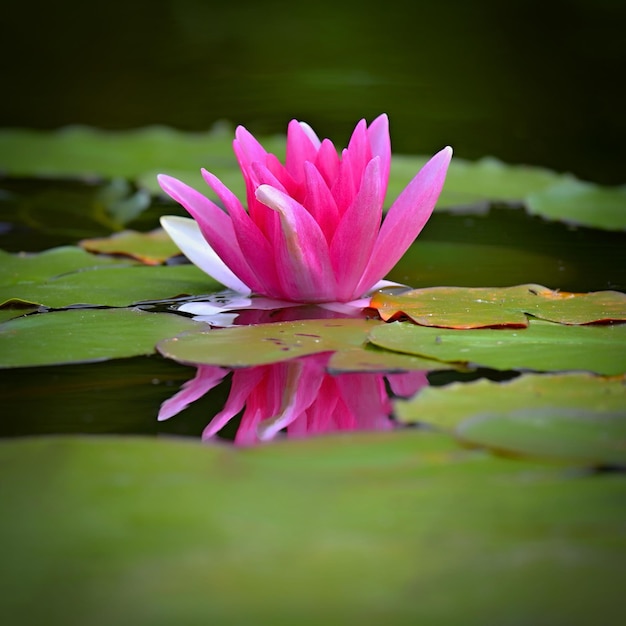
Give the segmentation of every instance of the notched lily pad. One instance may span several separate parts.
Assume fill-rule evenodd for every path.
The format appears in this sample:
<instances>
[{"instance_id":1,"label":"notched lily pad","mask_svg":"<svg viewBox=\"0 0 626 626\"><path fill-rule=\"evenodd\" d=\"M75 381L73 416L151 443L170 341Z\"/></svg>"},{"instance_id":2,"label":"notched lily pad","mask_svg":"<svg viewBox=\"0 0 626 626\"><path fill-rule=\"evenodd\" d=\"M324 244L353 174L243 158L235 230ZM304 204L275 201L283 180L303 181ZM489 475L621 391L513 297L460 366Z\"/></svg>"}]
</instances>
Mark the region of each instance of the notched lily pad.
<instances>
[{"instance_id":1,"label":"notched lily pad","mask_svg":"<svg viewBox=\"0 0 626 626\"><path fill-rule=\"evenodd\" d=\"M153 354L158 340L198 327L199 323L178 315L163 313L149 313L136 309L75 309L32 315L11 320L0 325L0 368L52 365L81 362L91 362L142 355Z\"/></svg>"},{"instance_id":2,"label":"notched lily pad","mask_svg":"<svg viewBox=\"0 0 626 626\"><path fill-rule=\"evenodd\" d=\"M386 349L452 363L467 364L502 370L569 371L588 371L609 375L626 373L626 324L605 325L567 326L533 319L528 327L516 330L486 328L482 329L460 330L420 326L408 323L396 322L375 327L370 333L369 338L372 343Z\"/></svg>"},{"instance_id":3,"label":"notched lily pad","mask_svg":"<svg viewBox=\"0 0 626 626\"><path fill-rule=\"evenodd\" d=\"M79 242L79 246L89 252L109 254L129 257L147 265L160 265L170 258L180 254L180 251L163 229L157 229L147 233L142 233L135 231L124 231L108 237L92 239L86 239Z\"/></svg>"},{"instance_id":4,"label":"notched lily pad","mask_svg":"<svg viewBox=\"0 0 626 626\"><path fill-rule=\"evenodd\" d=\"M626 408L614 413L552 406L543 408L527 409L505 413L496 412L478 415L463 421L455 429L454 434L464 442L511 454L530 457L560 459L594 465L626 467Z\"/></svg>"},{"instance_id":5,"label":"notched lily pad","mask_svg":"<svg viewBox=\"0 0 626 626\"><path fill-rule=\"evenodd\" d=\"M536 318L568 325L618 321L626 321L626 294L615 291L606 291L587 293L574 293L555 291L539 285L528 284L504 288L480 288L436 287L409 291L398 295L382 292L375 294L370 305L378 310L381 318L387 321L406 315L419 325L461 329L508 326L513 327L526 327L528 323L527 314Z\"/></svg>"},{"instance_id":6,"label":"notched lily pad","mask_svg":"<svg viewBox=\"0 0 626 626\"><path fill-rule=\"evenodd\" d=\"M355 319L327 319L252 325L201 331L186 334L162 341L158 344L157 349L163 356L185 363L219 365L229 367L245 367L279 362L302 356L363 346L367 340L368 332L382 323L373 320Z\"/></svg>"}]
</instances>

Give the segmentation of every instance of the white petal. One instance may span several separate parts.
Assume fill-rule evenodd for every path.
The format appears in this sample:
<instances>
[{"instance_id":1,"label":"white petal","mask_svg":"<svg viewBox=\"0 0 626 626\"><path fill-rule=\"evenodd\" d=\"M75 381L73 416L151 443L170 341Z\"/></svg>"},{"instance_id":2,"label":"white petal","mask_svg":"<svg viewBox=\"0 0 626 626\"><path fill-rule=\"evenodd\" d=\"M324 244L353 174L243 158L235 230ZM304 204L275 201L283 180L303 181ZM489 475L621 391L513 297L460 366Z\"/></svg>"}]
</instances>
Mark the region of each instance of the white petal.
<instances>
[{"instance_id":1,"label":"white petal","mask_svg":"<svg viewBox=\"0 0 626 626\"><path fill-rule=\"evenodd\" d=\"M315 132L310 125L305 122L300 121L299 124L302 129L308 137L317 150L320 148L321 142L319 138Z\"/></svg>"},{"instance_id":2,"label":"white petal","mask_svg":"<svg viewBox=\"0 0 626 626\"><path fill-rule=\"evenodd\" d=\"M240 293L248 295L251 291L228 267L205 240L196 221L192 219L176 216L162 216L160 219L161 225L187 258L195 265L207 274L231 289Z\"/></svg>"}]
</instances>

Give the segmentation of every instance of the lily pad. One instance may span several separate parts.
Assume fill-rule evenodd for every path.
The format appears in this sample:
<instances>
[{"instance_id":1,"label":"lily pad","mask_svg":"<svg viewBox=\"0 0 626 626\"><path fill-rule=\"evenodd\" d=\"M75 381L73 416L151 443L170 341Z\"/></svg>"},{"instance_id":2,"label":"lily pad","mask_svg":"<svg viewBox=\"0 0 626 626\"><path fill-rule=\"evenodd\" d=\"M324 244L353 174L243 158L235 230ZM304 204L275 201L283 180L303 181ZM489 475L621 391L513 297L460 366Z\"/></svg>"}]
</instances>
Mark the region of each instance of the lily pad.
<instances>
[{"instance_id":1,"label":"lily pad","mask_svg":"<svg viewBox=\"0 0 626 626\"><path fill-rule=\"evenodd\" d=\"M333 373L352 372L386 372L420 370L429 370L451 369L450 365L438 361L381 349L369 344L363 347L342 349L332 355L328 364L328 370Z\"/></svg>"},{"instance_id":2,"label":"lily pad","mask_svg":"<svg viewBox=\"0 0 626 626\"><path fill-rule=\"evenodd\" d=\"M355 319L322 319L252 325L210 330L202 330L163 340L157 346L158 350L163 356L185 363L216 365L235 368L275 363L302 356L357 347L361 346L367 341L368 333L381 323L373 320Z\"/></svg>"},{"instance_id":3,"label":"lily pad","mask_svg":"<svg viewBox=\"0 0 626 626\"><path fill-rule=\"evenodd\" d=\"M369 337L370 341L380 347L398 352L436 359L446 362L468 364L504 370L564 371L571 370L588 371L610 375L626 373L626 324L595 326L566 326L538 320L530 322L528 328L516 330L504 329L485 329L457 330L419 326L407 323L395 322L372 328Z\"/></svg>"},{"instance_id":4,"label":"lily pad","mask_svg":"<svg viewBox=\"0 0 626 626\"><path fill-rule=\"evenodd\" d=\"M10 480L1 481L0 497L8 513L0 518L3 551L0 580L4 594L3 615L12 623L108 624L131 623L136 625L213 623L298 624L342 623L379 624L382 615L389 624L479 625L511 621L581 626L598 621L611 624L622 609L626 548L623 525L626 508L626 481L617 475L578 476L553 466L494 458L481 452L460 450L449 437L421 431L354 435L301 441L241 450L171 440L61 437L0 442L0 463Z\"/></svg>"},{"instance_id":5,"label":"lily pad","mask_svg":"<svg viewBox=\"0 0 626 626\"><path fill-rule=\"evenodd\" d=\"M12 307L27 304L36 304L51 308L60 308L76 305L109 306L125 307L139 302L163 300L185 295L196 295L207 294L219 288L219 284L193 265L146 267L148 266L115 266L67 273L59 276L55 275L28 283L24 282L7 286L0 286L0 307Z\"/></svg>"},{"instance_id":6,"label":"lily pad","mask_svg":"<svg viewBox=\"0 0 626 626\"><path fill-rule=\"evenodd\" d=\"M626 413L626 381L624 377L607 378L586 374L526 374L506 382L494 382L484 379L468 383L453 383L447 386L423 388L417 396L410 400L398 400L395 404L395 413L398 420L404 423L424 422L439 428L454 430L466 419L485 414L512 415L522 411L539 411L544 413L577 410L588 416L622 414Z\"/></svg>"},{"instance_id":7,"label":"lily pad","mask_svg":"<svg viewBox=\"0 0 626 626\"><path fill-rule=\"evenodd\" d=\"M530 213L579 225L592 225L599 228L622 230L626 230L626 186L612 187L601 187L569 177L543 191L530 194L525 200Z\"/></svg>"},{"instance_id":8,"label":"lily pad","mask_svg":"<svg viewBox=\"0 0 626 626\"><path fill-rule=\"evenodd\" d=\"M75 309L20 317L0 324L0 368L37 366L81 362L93 362L109 359L151 354L155 352L155 344L161 339L198 327L199 323L177 315L164 313L149 313L135 309Z\"/></svg>"},{"instance_id":9,"label":"lily pad","mask_svg":"<svg viewBox=\"0 0 626 626\"><path fill-rule=\"evenodd\" d=\"M395 295L383 291L374 295L370 306L377 309L383 320L390 320L404 314L420 325L462 329L496 326L526 327L528 323L527 314L536 318L568 325L615 321L626 321L626 294L614 291L608 291L578 294L551 290L540 285L529 284L503 288L474 288L440 287L414 290Z\"/></svg>"},{"instance_id":10,"label":"lily pad","mask_svg":"<svg viewBox=\"0 0 626 626\"><path fill-rule=\"evenodd\" d=\"M578 409L550 407L541 409L529 409L507 413L486 413L467 419L457 426L455 433L462 441L511 454L558 459L573 460L588 464L626 467L626 408L617 413L593 412Z\"/></svg>"},{"instance_id":11,"label":"lily pad","mask_svg":"<svg viewBox=\"0 0 626 626\"><path fill-rule=\"evenodd\" d=\"M170 258L179 255L180 251L163 229L159 229L146 233L142 233L135 231L124 231L108 237L82 240L78 245L89 252L111 254L126 256L147 265L158 265Z\"/></svg>"},{"instance_id":12,"label":"lily pad","mask_svg":"<svg viewBox=\"0 0 626 626\"><path fill-rule=\"evenodd\" d=\"M23 253L13 254L0 250L0 288L12 285L35 283L75 272L90 270L106 267L125 267L130 265L129 261L121 262L116 259L104 256L95 256L76 247L66 246L52 249L36 254L29 254Z\"/></svg>"}]
</instances>

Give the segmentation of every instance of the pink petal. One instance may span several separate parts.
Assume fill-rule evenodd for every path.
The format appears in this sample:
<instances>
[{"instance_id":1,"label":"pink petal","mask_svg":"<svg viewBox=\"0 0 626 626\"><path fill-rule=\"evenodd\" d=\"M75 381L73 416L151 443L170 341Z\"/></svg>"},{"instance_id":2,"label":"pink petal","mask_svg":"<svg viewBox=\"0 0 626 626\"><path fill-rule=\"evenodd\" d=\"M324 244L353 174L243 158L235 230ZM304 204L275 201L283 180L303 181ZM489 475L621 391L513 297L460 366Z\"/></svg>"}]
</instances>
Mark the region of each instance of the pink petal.
<instances>
[{"instance_id":1,"label":"pink petal","mask_svg":"<svg viewBox=\"0 0 626 626\"><path fill-rule=\"evenodd\" d=\"M259 282L264 286L262 293L277 293L278 287L278 280L275 266L273 250L269 242L263 233L250 217L234 194L214 175L203 169L202 174L206 182L217 195L225 206L231 218L236 238L240 248L245 253L248 264L255 269L255 273Z\"/></svg>"},{"instance_id":2,"label":"pink petal","mask_svg":"<svg viewBox=\"0 0 626 626\"><path fill-rule=\"evenodd\" d=\"M305 162L305 175L306 193L303 204L319 225L323 232L329 245L336 229L339 217L339 213L334 199L329 188L324 179L313 163Z\"/></svg>"},{"instance_id":3,"label":"pink petal","mask_svg":"<svg viewBox=\"0 0 626 626\"><path fill-rule=\"evenodd\" d=\"M388 374L386 377L389 382L392 392L397 396L409 398L415 394L421 389L428 386L429 382L427 376L428 372L419 370L393 374Z\"/></svg>"},{"instance_id":4,"label":"pink petal","mask_svg":"<svg viewBox=\"0 0 626 626\"><path fill-rule=\"evenodd\" d=\"M329 139L324 139L321 144L314 163L316 167L326 182L329 188L332 189L338 174L340 166L340 158L334 145Z\"/></svg>"},{"instance_id":5,"label":"pink petal","mask_svg":"<svg viewBox=\"0 0 626 626\"><path fill-rule=\"evenodd\" d=\"M315 220L304 207L284 193L268 185L262 185L256 190L257 198L266 205L279 213L282 229L277 233L276 250L276 265L279 277L283 287L284 297L289 300L313 302L333 299L336 287L327 243L324 234Z\"/></svg>"},{"instance_id":6,"label":"pink petal","mask_svg":"<svg viewBox=\"0 0 626 626\"><path fill-rule=\"evenodd\" d=\"M300 182L304 180L304 162L309 161L314 162L317 155L319 145L315 145L308 134L297 120L293 120L288 124L286 151L286 157L285 166L287 170L296 182Z\"/></svg>"},{"instance_id":7,"label":"pink petal","mask_svg":"<svg viewBox=\"0 0 626 626\"><path fill-rule=\"evenodd\" d=\"M209 439L219 432L228 422L242 410L249 396L255 387L260 384L266 372L265 368L261 367L255 367L243 370L236 370L233 375L231 388L228 399L222 411L215 415L211 421L204 430L202 434L202 440Z\"/></svg>"},{"instance_id":8,"label":"pink petal","mask_svg":"<svg viewBox=\"0 0 626 626\"><path fill-rule=\"evenodd\" d=\"M258 291L261 285L243 255L236 238L231 218L219 207L199 192L178 180L172 177L160 174L157 178L160 185L164 191L183 206L197 222L203 235L211 247L237 277L252 289Z\"/></svg>"},{"instance_id":9,"label":"pink petal","mask_svg":"<svg viewBox=\"0 0 626 626\"><path fill-rule=\"evenodd\" d=\"M426 164L403 191L393 204L384 220L367 268L356 291L365 292L378 280L387 274L403 255L418 235L429 218L441 193L452 154L452 148L446 147L429 160Z\"/></svg>"},{"instance_id":10,"label":"pink petal","mask_svg":"<svg viewBox=\"0 0 626 626\"><path fill-rule=\"evenodd\" d=\"M367 130L373 156L380 156L381 160L380 172L381 182L381 203L384 203L390 171L391 157L391 146L389 130L389 122L386 114L382 114L374 120Z\"/></svg>"},{"instance_id":11,"label":"pink petal","mask_svg":"<svg viewBox=\"0 0 626 626\"><path fill-rule=\"evenodd\" d=\"M330 250L331 259L338 287L337 294L339 301L346 301L363 294L355 294L355 290L370 258L380 226L382 215L382 206L380 202L380 177L379 173L380 157L375 157L370 162L365 171L359 191L351 205L342 216L331 243Z\"/></svg>"},{"instance_id":12,"label":"pink petal","mask_svg":"<svg viewBox=\"0 0 626 626\"><path fill-rule=\"evenodd\" d=\"M208 366L200 365L197 370L194 378L184 383L180 391L170 398L162 403L157 419L159 421L164 421L184 410L187 406L203 396L209 391L218 385L224 378L228 374L228 370L215 366Z\"/></svg>"},{"instance_id":13,"label":"pink petal","mask_svg":"<svg viewBox=\"0 0 626 626\"><path fill-rule=\"evenodd\" d=\"M372 158L372 153L365 120L362 119L356 126L349 141L347 150L350 155L350 160L352 168L352 174L354 178L354 188L359 189L361 185L361 181L365 168Z\"/></svg>"},{"instance_id":14,"label":"pink petal","mask_svg":"<svg viewBox=\"0 0 626 626\"><path fill-rule=\"evenodd\" d=\"M357 189L353 173L352 164L348 150L344 148L337 176L331 190L336 202L338 209L341 215L351 204L354 199Z\"/></svg>"},{"instance_id":15,"label":"pink petal","mask_svg":"<svg viewBox=\"0 0 626 626\"><path fill-rule=\"evenodd\" d=\"M273 438L279 431L288 426L296 420L315 402L320 387L324 379L325 373L324 367L319 365L317 360L302 359L288 362L279 382L282 383L282 395L283 401L279 413L261 421L257 428L257 432L260 440L265 441Z\"/></svg>"}]
</instances>

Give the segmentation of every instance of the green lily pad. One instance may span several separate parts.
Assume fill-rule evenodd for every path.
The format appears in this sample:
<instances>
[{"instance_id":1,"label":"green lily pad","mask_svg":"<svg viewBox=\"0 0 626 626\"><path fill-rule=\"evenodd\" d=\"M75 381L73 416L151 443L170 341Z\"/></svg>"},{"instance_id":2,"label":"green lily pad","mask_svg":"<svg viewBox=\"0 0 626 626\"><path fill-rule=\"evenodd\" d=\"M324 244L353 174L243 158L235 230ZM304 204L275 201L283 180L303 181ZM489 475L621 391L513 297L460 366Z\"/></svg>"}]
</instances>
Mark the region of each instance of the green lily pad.
<instances>
[{"instance_id":1,"label":"green lily pad","mask_svg":"<svg viewBox=\"0 0 626 626\"><path fill-rule=\"evenodd\" d=\"M592 412L577 408L550 407L541 409L528 409L507 413L488 413L475 416L464 421L457 426L455 433L462 441L511 454L558 459L573 460L594 465L626 466L626 407L617 413Z\"/></svg>"},{"instance_id":2,"label":"green lily pad","mask_svg":"<svg viewBox=\"0 0 626 626\"><path fill-rule=\"evenodd\" d=\"M566 324L587 324L595 322L626 321L626 294L614 291L606 291L580 294L554 291L540 285L529 285L501 288L474 288L440 287L413 290L399 294L380 292L373 297L370 306L377 309L383 320L390 320L404 314L420 325L462 329L496 326L524 327L528 325L527 315L544 320Z\"/></svg>"},{"instance_id":3,"label":"green lily pad","mask_svg":"<svg viewBox=\"0 0 626 626\"><path fill-rule=\"evenodd\" d=\"M185 363L219 365L227 367L243 367L275 363L302 356L362 346L367 341L368 333L381 323L373 320L355 319L324 319L243 326L210 330L202 330L163 340L157 346L158 350L163 356Z\"/></svg>"},{"instance_id":4,"label":"green lily pad","mask_svg":"<svg viewBox=\"0 0 626 626\"><path fill-rule=\"evenodd\" d=\"M544 190L559 182L564 176L545 168L525 166L508 165L493 157L488 157L472 162L454 157L448 172L445 185L438 204L439 209L445 208L479 206L494 201L520 202L531 193ZM388 197L396 197L425 163L427 158L398 155L393 158L389 192Z\"/></svg>"},{"instance_id":5,"label":"green lily pad","mask_svg":"<svg viewBox=\"0 0 626 626\"><path fill-rule=\"evenodd\" d=\"M170 258L179 255L180 251L163 229L159 229L146 233L142 233L135 231L125 231L103 238L81 240L78 245L89 252L120 255L129 257L147 265L158 265Z\"/></svg>"},{"instance_id":6,"label":"green lily pad","mask_svg":"<svg viewBox=\"0 0 626 626\"><path fill-rule=\"evenodd\" d=\"M435 360L379 349L375 346L368 344L363 347L342 349L332 355L326 368L332 373L353 372L386 372L420 370L433 370L448 369L452 367Z\"/></svg>"},{"instance_id":7,"label":"green lily pad","mask_svg":"<svg viewBox=\"0 0 626 626\"><path fill-rule=\"evenodd\" d=\"M37 366L81 362L93 362L109 359L151 354L155 351L155 344L162 339L198 327L199 323L178 315L163 313L149 313L135 309L75 309L32 315L7 321L0 325L0 368Z\"/></svg>"},{"instance_id":8,"label":"green lily pad","mask_svg":"<svg viewBox=\"0 0 626 626\"><path fill-rule=\"evenodd\" d=\"M538 320L530 322L528 328L515 330L505 329L482 329L462 330L427 327L398 322L383 325L373 328L369 336L370 341L380 347L398 352L436 359L446 362L469 364L503 370L565 371L570 370L588 371L610 375L626 372L626 324L598 326L566 326Z\"/></svg>"},{"instance_id":9,"label":"green lily pad","mask_svg":"<svg viewBox=\"0 0 626 626\"><path fill-rule=\"evenodd\" d=\"M580 410L587 416L622 414L626 411L626 381L623 377L607 378L586 374L525 374L507 382L494 382L483 379L468 383L455 383L442 387L427 387L422 389L419 394L410 400L397 400L395 406L395 413L398 420L403 423L424 422L440 428L453 430L465 420L475 416L491 413L507 416L523 411L567 411Z\"/></svg>"},{"instance_id":10,"label":"green lily pad","mask_svg":"<svg viewBox=\"0 0 626 626\"><path fill-rule=\"evenodd\" d=\"M131 264L127 261L123 263L116 259L104 256L95 256L76 247L66 246L48 250L37 254L13 254L0 250L0 287L22 284L29 284L50 279L71 273L107 267L125 267Z\"/></svg>"},{"instance_id":11,"label":"green lily pad","mask_svg":"<svg viewBox=\"0 0 626 626\"><path fill-rule=\"evenodd\" d=\"M526 204L530 212L551 219L556 219L580 225L590 225L600 228L620 230L626 230L626 186L612 187L601 187L569 177L541 192L531 193L526 199Z\"/></svg>"},{"instance_id":12,"label":"green lily pad","mask_svg":"<svg viewBox=\"0 0 626 626\"><path fill-rule=\"evenodd\" d=\"M55 275L28 283L24 282L7 286L0 286L0 307L21 306L25 303L36 304L51 308L60 308L76 305L82 305L122 307L141 302L162 300L184 295L199 295L211 293L221 286L193 265L165 266L152 267L142 266L125 266L121 264L117 266L71 272L59 276Z\"/></svg>"},{"instance_id":13,"label":"green lily pad","mask_svg":"<svg viewBox=\"0 0 626 626\"><path fill-rule=\"evenodd\" d=\"M92 624L132 623L136 625L212 623L297 624L343 623L378 624L382 616L390 624L480 625L505 622L567 624L612 623L622 609L626 551L623 523L626 510L626 480L614 474L575 477L554 466L495 458L480 452L459 450L449 437L420 431L321 438L241 450L171 440L107 438L37 438L0 442L0 460L6 479L0 486L0 497L8 513L0 518L3 553L0 576L4 597L2 613L11 623Z\"/></svg>"}]
</instances>

